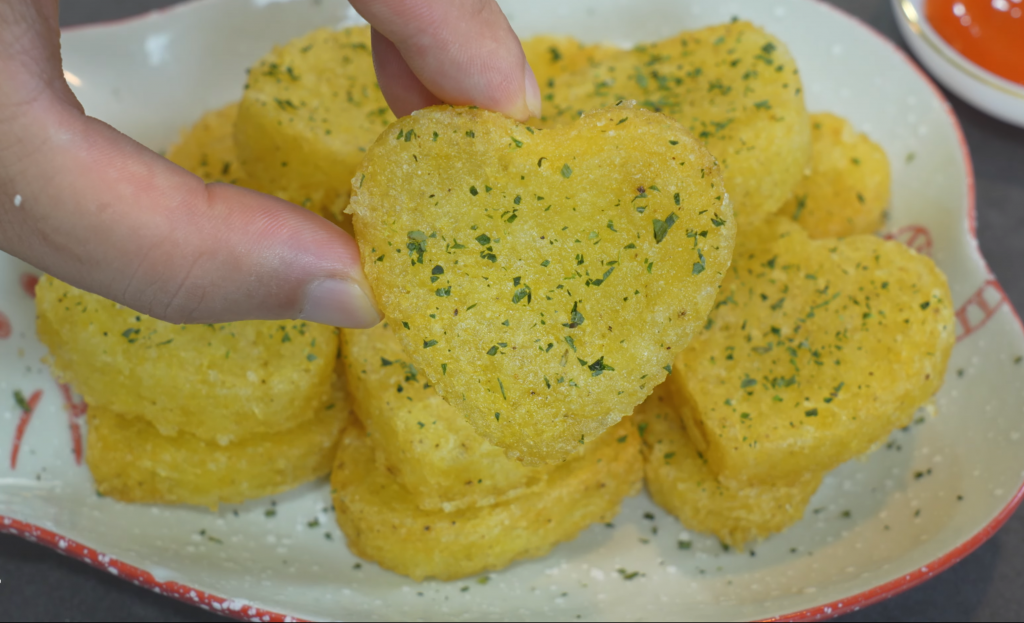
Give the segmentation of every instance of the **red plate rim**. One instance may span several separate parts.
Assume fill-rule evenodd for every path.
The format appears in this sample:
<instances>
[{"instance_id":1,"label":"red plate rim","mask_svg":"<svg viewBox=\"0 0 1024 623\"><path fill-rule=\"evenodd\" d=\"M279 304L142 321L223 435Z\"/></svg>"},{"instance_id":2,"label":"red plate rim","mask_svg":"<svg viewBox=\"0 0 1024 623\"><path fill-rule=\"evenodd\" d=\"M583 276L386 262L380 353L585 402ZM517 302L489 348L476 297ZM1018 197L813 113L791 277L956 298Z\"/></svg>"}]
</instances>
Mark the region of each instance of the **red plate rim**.
<instances>
[{"instance_id":1,"label":"red plate rim","mask_svg":"<svg viewBox=\"0 0 1024 623\"><path fill-rule=\"evenodd\" d=\"M174 581L162 582L143 569L104 554L37 525L0 515L0 532L12 534L46 546L162 595L168 596L226 616L264 621L304 621L298 618L253 606L244 601L222 597ZM768 618L763 621L814 621L827 619L864 608L899 594L946 570L979 547L998 531L1012 515L1024 499L1024 484L1003 509L988 524L966 541L930 563L892 580L856 594L815 607L783 615ZM944 94L910 56L891 41L858 19L820 0L813 1L847 20L855 27L867 31L905 60L918 74L945 106L945 111L955 130L964 165L967 184L967 222L969 234L977 250L975 180L972 162L961 125ZM141 20L196 4L200 0L187 0L176 5L121 19L77 25L62 29L66 31L112 26ZM1007 305L1023 332L1024 324L1012 303L1007 299ZM979 250L983 265L988 268Z\"/></svg>"},{"instance_id":2,"label":"red plate rim","mask_svg":"<svg viewBox=\"0 0 1024 623\"><path fill-rule=\"evenodd\" d=\"M0 515L0 533L8 533L51 548L63 554L79 560L162 595L169 596L219 614L236 618L264 621L306 621L297 618L253 606L242 600L225 598L174 581L160 582L149 572L85 546L78 542L33 524Z\"/></svg>"}]
</instances>

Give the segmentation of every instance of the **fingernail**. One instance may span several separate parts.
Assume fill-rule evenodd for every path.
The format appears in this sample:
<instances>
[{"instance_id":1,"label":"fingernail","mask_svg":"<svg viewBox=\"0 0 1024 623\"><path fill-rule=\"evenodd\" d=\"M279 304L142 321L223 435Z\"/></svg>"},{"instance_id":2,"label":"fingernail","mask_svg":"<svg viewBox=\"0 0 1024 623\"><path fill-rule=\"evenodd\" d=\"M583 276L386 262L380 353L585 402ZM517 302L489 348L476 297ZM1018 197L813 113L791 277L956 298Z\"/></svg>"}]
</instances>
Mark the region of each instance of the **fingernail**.
<instances>
[{"instance_id":1,"label":"fingernail","mask_svg":"<svg viewBox=\"0 0 1024 623\"><path fill-rule=\"evenodd\" d=\"M526 104L532 116L539 118L541 115L542 109L540 89L534 73L528 62L524 61L525 67L525 86Z\"/></svg>"},{"instance_id":2,"label":"fingernail","mask_svg":"<svg viewBox=\"0 0 1024 623\"><path fill-rule=\"evenodd\" d=\"M381 317L367 292L357 284L346 280L329 278L316 281L309 286L306 295L306 302L299 319L306 320L330 326L352 328L371 328L380 322Z\"/></svg>"}]
</instances>

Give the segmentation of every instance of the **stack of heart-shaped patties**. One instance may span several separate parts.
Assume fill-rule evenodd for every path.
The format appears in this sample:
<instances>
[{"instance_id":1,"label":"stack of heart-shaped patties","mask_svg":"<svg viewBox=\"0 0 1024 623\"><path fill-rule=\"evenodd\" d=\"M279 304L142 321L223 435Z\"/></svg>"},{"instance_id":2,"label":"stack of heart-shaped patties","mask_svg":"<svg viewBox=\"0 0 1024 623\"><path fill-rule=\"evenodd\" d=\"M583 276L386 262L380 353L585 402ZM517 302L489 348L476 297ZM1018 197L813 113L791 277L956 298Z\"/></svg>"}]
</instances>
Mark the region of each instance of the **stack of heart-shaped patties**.
<instances>
[{"instance_id":1,"label":"stack of heart-shaped patties","mask_svg":"<svg viewBox=\"0 0 1024 623\"><path fill-rule=\"evenodd\" d=\"M82 394L87 404L86 460L99 493L121 501L216 506L278 493L329 473L339 436L350 414L344 383L335 370L340 352L338 329L301 321L252 321L205 325L173 325L136 312L47 276L40 280L36 290L38 336L50 351L49 364L58 377ZM170 151L167 157L209 182L222 181L257 187L239 169L232 139L237 105L207 114Z\"/></svg>"},{"instance_id":2,"label":"stack of heart-shaped patties","mask_svg":"<svg viewBox=\"0 0 1024 623\"><path fill-rule=\"evenodd\" d=\"M788 218L773 218L739 240L733 263L705 329L678 358L664 390L649 400L638 419L643 431L648 486L655 499L693 529L714 533L726 544L738 547L797 522L827 471L880 445L894 429L907 426L941 385L956 336L952 303L946 279L930 260L898 243L871 236L815 240Z\"/></svg>"},{"instance_id":3,"label":"stack of heart-shaped patties","mask_svg":"<svg viewBox=\"0 0 1024 623\"><path fill-rule=\"evenodd\" d=\"M354 553L412 578L453 579L504 567L516 559L543 555L559 542L571 539L592 523L609 521L617 514L621 500L639 490L643 472L637 432L628 422L619 423L557 464L528 466L507 457L505 452L478 435L464 417L440 396L423 371L406 354L388 322L366 331L344 330L343 358L358 422L354 422L344 431L331 482L338 520Z\"/></svg>"}]
</instances>

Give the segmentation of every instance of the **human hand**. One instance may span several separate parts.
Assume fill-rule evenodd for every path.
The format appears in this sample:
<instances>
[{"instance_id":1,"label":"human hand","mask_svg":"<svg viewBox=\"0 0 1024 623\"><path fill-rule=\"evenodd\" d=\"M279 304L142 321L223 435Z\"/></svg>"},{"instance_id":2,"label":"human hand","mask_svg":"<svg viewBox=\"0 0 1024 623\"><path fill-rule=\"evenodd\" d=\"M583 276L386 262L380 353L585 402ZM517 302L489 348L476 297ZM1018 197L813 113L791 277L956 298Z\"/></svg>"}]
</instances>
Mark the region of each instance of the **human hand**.
<instances>
[{"instance_id":1,"label":"human hand","mask_svg":"<svg viewBox=\"0 0 1024 623\"><path fill-rule=\"evenodd\" d=\"M96 119L87 116L63 78L60 54L57 0L10 0L0 3L0 201L0 248L64 281L160 319L176 323L204 323L251 319L299 318L336 326L370 327L381 319L360 266L358 248L351 236L319 216L271 196L225 184L204 184L201 180ZM441 101L498 110L523 121L540 107L539 91L514 32L493 0L353 0L353 5L373 26L373 52L381 90L397 117Z\"/></svg>"}]
</instances>

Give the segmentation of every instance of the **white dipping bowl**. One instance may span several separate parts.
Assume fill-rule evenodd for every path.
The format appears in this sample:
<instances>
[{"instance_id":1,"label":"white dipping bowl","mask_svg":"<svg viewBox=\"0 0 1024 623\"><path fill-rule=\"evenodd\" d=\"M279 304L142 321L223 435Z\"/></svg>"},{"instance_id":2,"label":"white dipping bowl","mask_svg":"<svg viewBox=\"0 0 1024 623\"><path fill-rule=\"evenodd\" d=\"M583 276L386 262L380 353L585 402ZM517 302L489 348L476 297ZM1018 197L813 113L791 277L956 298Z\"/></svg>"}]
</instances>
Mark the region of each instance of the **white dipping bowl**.
<instances>
[{"instance_id":1,"label":"white dipping bowl","mask_svg":"<svg viewBox=\"0 0 1024 623\"><path fill-rule=\"evenodd\" d=\"M947 43L932 27L924 17L924 0L891 0L901 34L918 60L940 83L976 108L1002 121L1024 128L1024 86L1001 77L977 65Z\"/></svg>"}]
</instances>

